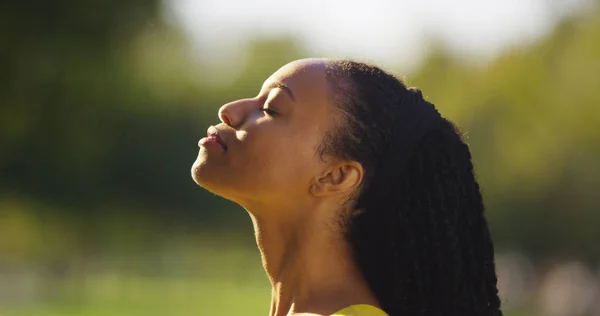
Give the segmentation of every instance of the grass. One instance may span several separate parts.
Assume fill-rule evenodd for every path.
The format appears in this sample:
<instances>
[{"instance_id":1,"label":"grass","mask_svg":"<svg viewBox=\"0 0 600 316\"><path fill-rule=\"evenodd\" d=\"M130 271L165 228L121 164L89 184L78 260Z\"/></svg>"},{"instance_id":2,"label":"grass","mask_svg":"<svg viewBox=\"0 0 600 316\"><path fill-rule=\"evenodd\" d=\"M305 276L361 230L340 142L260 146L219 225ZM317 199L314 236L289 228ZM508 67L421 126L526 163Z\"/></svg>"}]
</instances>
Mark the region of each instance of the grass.
<instances>
[{"instance_id":1,"label":"grass","mask_svg":"<svg viewBox=\"0 0 600 316\"><path fill-rule=\"evenodd\" d=\"M0 309L0 315L5 316L141 316L163 316L167 315L182 316L223 315L263 316L268 315L270 294L270 289L266 281L262 282L237 282L233 280L165 279L132 279L126 281L122 284L129 284L111 293L112 285L107 285L105 280L98 280L87 287L79 298L71 297L8 308ZM504 316L534 316L532 312L507 311Z\"/></svg>"},{"instance_id":2,"label":"grass","mask_svg":"<svg viewBox=\"0 0 600 316\"><path fill-rule=\"evenodd\" d=\"M206 315L267 315L269 306L270 289L266 281L262 282L241 282L229 279L218 279L172 278L141 278L137 277L120 279L116 282L103 277L97 278L88 278L83 286L77 289L70 289L57 297L33 303L15 305L8 307L0 308L0 315L5 316L101 316L131 316L142 315L146 316L171 315L189 316Z\"/></svg>"},{"instance_id":3,"label":"grass","mask_svg":"<svg viewBox=\"0 0 600 316\"><path fill-rule=\"evenodd\" d=\"M270 286L260 264L259 256L255 249L221 250L200 249L192 253L186 252L182 255L168 255L169 268L152 272L147 269L142 273L143 268L148 266L151 260L145 259L133 264L134 269L125 270L107 266L100 270L89 269L69 274L61 280L48 283L45 279L46 291L36 299L23 300L19 303L8 304L0 298L0 316L163 316L167 315L180 316L226 315L263 316L268 315L270 299ZM533 312L506 311L504 316L536 316Z\"/></svg>"}]
</instances>

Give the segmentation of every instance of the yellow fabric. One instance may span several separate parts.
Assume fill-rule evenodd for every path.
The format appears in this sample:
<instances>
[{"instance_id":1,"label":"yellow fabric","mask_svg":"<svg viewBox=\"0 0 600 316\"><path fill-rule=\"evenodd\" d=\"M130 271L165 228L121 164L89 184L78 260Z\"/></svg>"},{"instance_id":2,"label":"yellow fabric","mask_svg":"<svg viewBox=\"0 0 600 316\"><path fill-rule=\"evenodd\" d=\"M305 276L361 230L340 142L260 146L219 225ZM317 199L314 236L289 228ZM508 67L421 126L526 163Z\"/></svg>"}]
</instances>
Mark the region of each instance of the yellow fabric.
<instances>
[{"instance_id":1,"label":"yellow fabric","mask_svg":"<svg viewBox=\"0 0 600 316\"><path fill-rule=\"evenodd\" d=\"M352 305L341 310L331 315L332 316L389 316L388 314L378 308L371 305L361 304L356 305Z\"/></svg>"}]
</instances>

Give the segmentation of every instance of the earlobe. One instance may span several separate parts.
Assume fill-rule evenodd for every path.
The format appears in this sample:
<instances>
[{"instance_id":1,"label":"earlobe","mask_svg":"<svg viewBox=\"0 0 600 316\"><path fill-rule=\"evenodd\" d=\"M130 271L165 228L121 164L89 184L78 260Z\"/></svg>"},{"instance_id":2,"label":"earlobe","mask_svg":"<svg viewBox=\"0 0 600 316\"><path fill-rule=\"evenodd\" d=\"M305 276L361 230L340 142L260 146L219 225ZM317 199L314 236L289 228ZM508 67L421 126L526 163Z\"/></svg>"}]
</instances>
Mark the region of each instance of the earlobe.
<instances>
[{"instance_id":1,"label":"earlobe","mask_svg":"<svg viewBox=\"0 0 600 316\"><path fill-rule=\"evenodd\" d=\"M330 169L322 175L315 179L310 188L310 192L315 196L325 196L348 192L353 190L359 186L363 177L363 170L361 165L355 162L345 162L337 165Z\"/></svg>"}]
</instances>

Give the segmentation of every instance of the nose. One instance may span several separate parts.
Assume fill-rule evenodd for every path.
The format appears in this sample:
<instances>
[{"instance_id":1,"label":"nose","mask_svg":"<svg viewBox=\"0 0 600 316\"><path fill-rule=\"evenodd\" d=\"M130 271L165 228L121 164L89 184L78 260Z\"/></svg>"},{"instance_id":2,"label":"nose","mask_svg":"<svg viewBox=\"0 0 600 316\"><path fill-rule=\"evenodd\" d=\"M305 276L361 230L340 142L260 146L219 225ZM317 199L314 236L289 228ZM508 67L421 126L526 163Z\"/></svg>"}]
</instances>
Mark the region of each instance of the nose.
<instances>
[{"instance_id":1,"label":"nose","mask_svg":"<svg viewBox=\"0 0 600 316\"><path fill-rule=\"evenodd\" d=\"M224 123L235 128L243 124L247 115L252 108L252 103L253 103L251 99L243 99L232 102L226 104L221 107L218 112L219 119Z\"/></svg>"}]
</instances>

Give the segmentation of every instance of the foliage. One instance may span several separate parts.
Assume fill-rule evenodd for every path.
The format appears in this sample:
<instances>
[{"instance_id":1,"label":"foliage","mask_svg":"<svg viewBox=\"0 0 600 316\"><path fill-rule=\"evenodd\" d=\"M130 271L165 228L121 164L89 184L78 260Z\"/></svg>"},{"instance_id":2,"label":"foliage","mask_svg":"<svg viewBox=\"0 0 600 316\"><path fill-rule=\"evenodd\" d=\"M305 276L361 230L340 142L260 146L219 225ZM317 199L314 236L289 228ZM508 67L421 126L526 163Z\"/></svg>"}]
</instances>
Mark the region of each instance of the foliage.
<instances>
[{"instance_id":1,"label":"foliage","mask_svg":"<svg viewBox=\"0 0 600 316\"><path fill-rule=\"evenodd\" d=\"M23 230L0 231L0 237L30 236L20 249L40 249L40 242L62 244L71 239L67 248L82 251L103 241L117 248L121 237L139 233L138 240L154 240L174 227L194 231L225 224L235 231L247 218L232 205L194 186L188 171L197 153L196 142L216 120L216 109L229 100L255 95L265 78L284 63L308 55L292 39L248 41L242 66L226 84L211 84L209 67L194 58L191 47L177 28L164 22L159 1L61 1L49 3L4 2L0 7L0 58L6 62L0 76L0 200L4 202L0 215L22 224ZM474 66L437 47L414 73L408 74L409 82L423 89L424 94L467 133L486 198L494 235L500 247L519 248L538 258L566 256L600 260L600 232L596 223L600 222L600 168L596 167L600 157L600 106L600 13L594 12L562 22L550 36L528 46L511 50L483 66ZM46 222L63 228L28 236L28 229ZM22 217L13 214L30 209L32 215Z\"/></svg>"}]
</instances>

